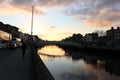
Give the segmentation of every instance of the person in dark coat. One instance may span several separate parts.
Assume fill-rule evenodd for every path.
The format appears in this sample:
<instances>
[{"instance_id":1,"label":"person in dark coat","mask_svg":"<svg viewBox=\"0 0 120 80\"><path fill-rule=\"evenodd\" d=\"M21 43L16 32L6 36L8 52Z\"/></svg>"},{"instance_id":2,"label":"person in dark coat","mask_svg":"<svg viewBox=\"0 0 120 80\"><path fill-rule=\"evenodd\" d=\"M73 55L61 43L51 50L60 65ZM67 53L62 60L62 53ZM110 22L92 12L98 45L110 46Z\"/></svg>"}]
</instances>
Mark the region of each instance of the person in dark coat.
<instances>
[{"instance_id":1,"label":"person in dark coat","mask_svg":"<svg viewBox=\"0 0 120 80\"><path fill-rule=\"evenodd\" d=\"M22 54L23 58L24 58L26 46L25 42L22 40L21 39L22 47L21 45L22 50Z\"/></svg>"}]
</instances>

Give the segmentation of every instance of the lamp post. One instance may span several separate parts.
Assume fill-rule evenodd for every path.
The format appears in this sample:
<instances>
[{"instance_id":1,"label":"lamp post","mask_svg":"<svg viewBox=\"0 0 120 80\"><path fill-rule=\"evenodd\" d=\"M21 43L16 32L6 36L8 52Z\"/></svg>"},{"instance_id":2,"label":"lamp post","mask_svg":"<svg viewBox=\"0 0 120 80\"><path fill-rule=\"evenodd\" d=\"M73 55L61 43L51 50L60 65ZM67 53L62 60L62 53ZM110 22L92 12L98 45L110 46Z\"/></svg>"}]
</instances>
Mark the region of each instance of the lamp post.
<instances>
[{"instance_id":1,"label":"lamp post","mask_svg":"<svg viewBox=\"0 0 120 80\"><path fill-rule=\"evenodd\" d=\"M31 43L33 40L33 35L32 37L33 31L33 22L34 10L34 4L32 7L32 14L31 25Z\"/></svg>"}]
</instances>

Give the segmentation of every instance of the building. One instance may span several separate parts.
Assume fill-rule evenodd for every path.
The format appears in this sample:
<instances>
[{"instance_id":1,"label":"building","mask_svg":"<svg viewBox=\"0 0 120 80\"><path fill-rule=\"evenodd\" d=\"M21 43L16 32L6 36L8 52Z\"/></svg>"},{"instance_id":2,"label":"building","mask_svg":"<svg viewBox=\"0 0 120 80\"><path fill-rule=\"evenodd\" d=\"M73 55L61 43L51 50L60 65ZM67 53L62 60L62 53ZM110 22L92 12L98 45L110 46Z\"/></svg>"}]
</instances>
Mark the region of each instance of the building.
<instances>
[{"instance_id":1,"label":"building","mask_svg":"<svg viewBox=\"0 0 120 80\"><path fill-rule=\"evenodd\" d=\"M112 26L111 29L106 31L107 33L106 37L107 35L107 44L111 47L120 47L120 28L118 26L117 29L114 29Z\"/></svg>"},{"instance_id":2,"label":"building","mask_svg":"<svg viewBox=\"0 0 120 80\"><path fill-rule=\"evenodd\" d=\"M14 26L12 26L8 24L4 25L7 27L8 31L7 32L11 34L12 34L12 38L18 38L19 36L18 30L20 29Z\"/></svg>"},{"instance_id":3,"label":"building","mask_svg":"<svg viewBox=\"0 0 120 80\"><path fill-rule=\"evenodd\" d=\"M98 47L107 47L106 42L107 44L107 37L105 36L102 36L98 37Z\"/></svg>"},{"instance_id":4,"label":"building","mask_svg":"<svg viewBox=\"0 0 120 80\"><path fill-rule=\"evenodd\" d=\"M83 41L86 46L91 46L99 44L98 43L98 34L96 33L88 33L90 34L86 34L84 37L84 40Z\"/></svg>"},{"instance_id":5,"label":"building","mask_svg":"<svg viewBox=\"0 0 120 80\"><path fill-rule=\"evenodd\" d=\"M12 35L8 33L1 30L0 31L0 42L8 41L11 40L12 36Z\"/></svg>"},{"instance_id":6,"label":"building","mask_svg":"<svg viewBox=\"0 0 120 80\"><path fill-rule=\"evenodd\" d=\"M0 30L7 33L12 35L12 38L19 38L19 34L18 31L20 29L14 26L12 26L8 24L3 24L1 21L0 24Z\"/></svg>"}]
</instances>

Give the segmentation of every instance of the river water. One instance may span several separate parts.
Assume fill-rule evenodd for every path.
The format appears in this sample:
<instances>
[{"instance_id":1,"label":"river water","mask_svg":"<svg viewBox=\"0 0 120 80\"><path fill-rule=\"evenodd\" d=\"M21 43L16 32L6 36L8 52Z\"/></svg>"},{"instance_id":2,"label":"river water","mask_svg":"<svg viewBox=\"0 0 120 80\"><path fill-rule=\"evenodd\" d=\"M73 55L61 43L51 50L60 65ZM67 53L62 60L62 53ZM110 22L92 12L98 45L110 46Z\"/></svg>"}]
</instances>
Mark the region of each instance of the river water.
<instances>
[{"instance_id":1,"label":"river water","mask_svg":"<svg viewBox=\"0 0 120 80\"><path fill-rule=\"evenodd\" d=\"M56 80L120 80L120 64L118 60L112 60L99 57L87 55L84 54L84 52L80 52L72 51L68 50L66 51L61 48L57 47L59 46L52 45L48 45L50 46L45 46L42 48L38 50L38 53L41 58L51 73L55 79Z\"/></svg>"}]
</instances>

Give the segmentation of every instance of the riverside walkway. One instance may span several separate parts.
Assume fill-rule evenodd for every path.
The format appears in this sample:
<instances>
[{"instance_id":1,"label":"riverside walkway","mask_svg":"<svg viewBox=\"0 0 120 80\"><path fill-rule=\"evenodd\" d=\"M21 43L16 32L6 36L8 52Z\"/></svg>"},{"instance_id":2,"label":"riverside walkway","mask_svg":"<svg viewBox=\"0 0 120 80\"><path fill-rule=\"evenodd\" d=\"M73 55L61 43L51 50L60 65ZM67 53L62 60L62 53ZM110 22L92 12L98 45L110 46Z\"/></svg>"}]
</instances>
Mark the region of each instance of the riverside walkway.
<instances>
[{"instance_id":1,"label":"riverside walkway","mask_svg":"<svg viewBox=\"0 0 120 80\"><path fill-rule=\"evenodd\" d=\"M23 57L21 48L18 48L14 50L0 50L0 80L54 80L54 79L50 73L47 69L43 62L42 61L39 57L40 56L36 53L35 49L34 49L30 47L29 46L26 50L24 57Z\"/></svg>"}]
</instances>

